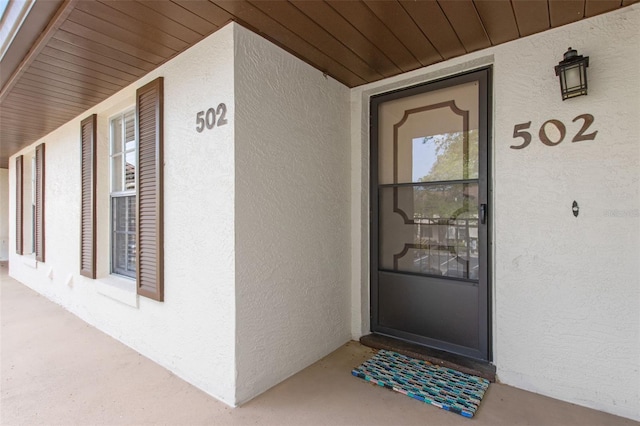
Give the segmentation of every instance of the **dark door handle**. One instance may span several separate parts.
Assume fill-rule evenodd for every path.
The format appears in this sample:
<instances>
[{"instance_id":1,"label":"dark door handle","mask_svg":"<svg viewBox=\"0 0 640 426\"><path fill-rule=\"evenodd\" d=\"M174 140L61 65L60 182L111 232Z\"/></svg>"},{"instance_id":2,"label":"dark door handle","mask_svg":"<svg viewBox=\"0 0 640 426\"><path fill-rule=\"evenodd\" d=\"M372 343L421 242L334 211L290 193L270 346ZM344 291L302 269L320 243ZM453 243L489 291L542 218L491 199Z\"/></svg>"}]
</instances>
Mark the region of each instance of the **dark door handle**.
<instances>
[{"instance_id":1,"label":"dark door handle","mask_svg":"<svg viewBox=\"0 0 640 426\"><path fill-rule=\"evenodd\" d=\"M487 204L480 204L480 218L481 224L486 224L487 214Z\"/></svg>"}]
</instances>

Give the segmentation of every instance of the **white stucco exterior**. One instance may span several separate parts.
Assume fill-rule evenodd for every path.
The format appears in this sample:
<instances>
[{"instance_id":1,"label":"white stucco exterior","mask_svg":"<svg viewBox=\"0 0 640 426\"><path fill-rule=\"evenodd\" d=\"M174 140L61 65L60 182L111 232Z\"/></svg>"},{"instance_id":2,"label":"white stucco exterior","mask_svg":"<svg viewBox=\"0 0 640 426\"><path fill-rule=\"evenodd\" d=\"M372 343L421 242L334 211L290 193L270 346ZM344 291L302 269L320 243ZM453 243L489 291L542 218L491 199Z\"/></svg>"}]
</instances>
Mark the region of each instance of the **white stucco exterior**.
<instances>
[{"instance_id":1,"label":"white stucco exterior","mask_svg":"<svg viewBox=\"0 0 640 426\"><path fill-rule=\"evenodd\" d=\"M32 255L15 254L15 155L10 158L8 178L0 173L0 184L9 187L8 231L10 275L230 406L243 403L326 355L341 344L369 333L369 96L488 66L493 67L491 161L492 346L498 379L507 384L640 421L640 213L640 51L640 4L632 6L351 90L237 24L228 25L112 97L16 154L25 154L25 171L37 143L46 143L46 263L36 262ZM110 275L109 119L135 105L135 90L159 76L164 77L164 247L165 301L160 303L135 295L135 282ZM98 117L98 279L79 276L80 180L80 121L94 112ZM553 69L569 45L589 57L589 95L562 102ZM228 125L196 132L196 113L226 103ZM560 120L568 131L563 143L545 147L537 137L541 124L550 119ZM583 121L573 119L583 113L596 118L588 132L599 131L595 140L571 143ZM531 121L531 146L515 151L514 125ZM574 218L571 208L574 199L580 206L580 215Z\"/></svg>"},{"instance_id":2,"label":"white stucco exterior","mask_svg":"<svg viewBox=\"0 0 640 426\"><path fill-rule=\"evenodd\" d=\"M13 241L10 268L11 275L212 395L233 406L244 402L321 358L350 339L349 184L349 89L244 28L231 24L194 47L16 155L25 154L25 177L30 176L30 159L36 144L46 143L46 263L36 262L33 255L16 255ZM109 119L135 106L135 90L158 76L164 76L164 163L165 300L162 304L136 295L134 281L110 275ZM91 280L79 275L80 121L94 112L98 115L98 266L98 280ZM196 113L226 103L228 125L196 132ZM30 208L30 185L24 193ZM15 210L10 234L15 235ZM11 169L13 187L16 172Z\"/></svg>"},{"instance_id":3,"label":"white stucco exterior","mask_svg":"<svg viewBox=\"0 0 640 426\"><path fill-rule=\"evenodd\" d=\"M236 237L236 312L237 402L244 402L331 352L350 339L349 182L349 89L262 38L239 26L236 30L236 142L235 146L236 188L235 223Z\"/></svg>"},{"instance_id":4,"label":"white stucco exterior","mask_svg":"<svg viewBox=\"0 0 640 426\"><path fill-rule=\"evenodd\" d=\"M17 154L30 153L38 143L46 143L46 182L45 187L46 263L37 263L28 255L20 256L15 253L15 208L10 213L11 231L10 274L80 317L212 395L231 405L235 404L235 366L234 209L234 56L233 27L229 25L143 78ZM135 90L159 76L164 76L165 230L165 302L160 303L136 295L133 281L110 275L109 150L109 117L135 106ZM79 275L80 151L80 121L94 112L98 115L97 280L91 280ZM227 103L229 124L203 133L196 133L196 113L222 102ZM15 159L11 157L10 187L15 188ZM15 192L11 191L11 205L15 205Z\"/></svg>"},{"instance_id":5,"label":"white stucco exterior","mask_svg":"<svg viewBox=\"0 0 640 426\"><path fill-rule=\"evenodd\" d=\"M491 149L493 204L491 218L493 246L492 320L494 361L499 381L539 393L638 420L640 416L640 218L640 121L640 6L634 6L606 14L352 90L351 98L352 174L352 332L355 339L369 331L368 261L369 257L368 226L369 161L368 102L369 96L489 65L493 66L493 123ZM590 58L588 95L562 102L553 69L569 45ZM568 130L564 141L556 146L546 146L537 138L541 124L550 119L562 120ZM598 130L595 141L570 142L583 124L583 120L572 121L580 114L592 114L596 120L586 133ZM522 144L522 139L513 139L514 125L531 121L533 140L528 148L515 150L509 146ZM571 208L574 199L580 206L579 216L574 218Z\"/></svg>"}]
</instances>

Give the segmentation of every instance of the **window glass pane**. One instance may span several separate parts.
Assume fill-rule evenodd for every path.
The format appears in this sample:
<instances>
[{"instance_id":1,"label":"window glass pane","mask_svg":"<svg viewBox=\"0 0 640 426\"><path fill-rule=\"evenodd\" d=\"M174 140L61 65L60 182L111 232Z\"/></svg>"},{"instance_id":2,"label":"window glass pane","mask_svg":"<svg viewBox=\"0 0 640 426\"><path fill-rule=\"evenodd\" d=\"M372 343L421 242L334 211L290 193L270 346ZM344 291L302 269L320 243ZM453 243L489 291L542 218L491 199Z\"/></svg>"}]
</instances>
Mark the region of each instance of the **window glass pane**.
<instances>
[{"instance_id":1,"label":"window glass pane","mask_svg":"<svg viewBox=\"0 0 640 426\"><path fill-rule=\"evenodd\" d=\"M122 274L127 270L126 263L126 239L127 235L123 233L115 233L113 236L113 242L112 240L114 256L113 257L113 272Z\"/></svg>"},{"instance_id":2,"label":"window glass pane","mask_svg":"<svg viewBox=\"0 0 640 426\"><path fill-rule=\"evenodd\" d=\"M116 154L122 152L123 143L122 142L122 117L118 117L113 119L111 123L111 153Z\"/></svg>"},{"instance_id":3,"label":"window glass pane","mask_svg":"<svg viewBox=\"0 0 640 426\"><path fill-rule=\"evenodd\" d=\"M125 114L125 150L130 150L135 149L136 145L135 138L135 115L133 111L132 112Z\"/></svg>"},{"instance_id":4,"label":"window glass pane","mask_svg":"<svg viewBox=\"0 0 640 426\"><path fill-rule=\"evenodd\" d=\"M136 196L128 196L126 197L122 197L126 200L127 218L127 232L134 233L136 225Z\"/></svg>"},{"instance_id":5,"label":"window glass pane","mask_svg":"<svg viewBox=\"0 0 640 426\"><path fill-rule=\"evenodd\" d=\"M123 191L123 181L122 183L123 175L122 166L123 158L122 153L113 157L112 158L112 167L111 171L112 175L112 185L111 192L119 192Z\"/></svg>"},{"instance_id":6,"label":"window glass pane","mask_svg":"<svg viewBox=\"0 0 640 426\"><path fill-rule=\"evenodd\" d=\"M127 241L127 269L135 274L136 268L136 241L134 233L129 233Z\"/></svg>"},{"instance_id":7,"label":"window glass pane","mask_svg":"<svg viewBox=\"0 0 640 426\"><path fill-rule=\"evenodd\" d=\"M136 224L135 215L135 196L112 197L112 206L112 272L131 277L135 277L136 267L136 241L135 228Z\"/></svg>"},{"instance_id":8,"label":"window glass pane","mask_svg":"<svg viewBox=\"0 0 640 426\"><path fill-rule=\"evenodd\" d=\"M379 220L379 261L381 269L421 274L448 276L460 278L478 279L478 184L452 184L450 185L425 185L381 188L379 194L380 215Z\"/></svg>"},{"instance_id":9,"label":"window glass pane","mask_svg":"<svg viewBox=\"0 0 640 426\"><path fill-rule=\"evenodd\" d=\"M136 152L134 151L125 154L125 186L124 190L128 191L136 189L135 181L136 163Z\"/></svg>"}]
</instances>

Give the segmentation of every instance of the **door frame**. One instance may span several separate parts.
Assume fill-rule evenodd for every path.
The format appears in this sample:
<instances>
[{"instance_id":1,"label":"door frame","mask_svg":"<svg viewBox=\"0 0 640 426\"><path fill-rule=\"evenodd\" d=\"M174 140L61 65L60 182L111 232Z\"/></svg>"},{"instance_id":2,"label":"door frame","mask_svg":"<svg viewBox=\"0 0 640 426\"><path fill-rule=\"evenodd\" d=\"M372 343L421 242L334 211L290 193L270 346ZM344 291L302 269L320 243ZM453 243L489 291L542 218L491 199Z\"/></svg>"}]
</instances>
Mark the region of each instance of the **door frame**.
<instances>
[{"instance_id":1,"label":"door frame","mask_svg":"<svg viewBox=\"0 0 640 426\"><path fill-rule=\"evenodd\" d=\"M369 101L369 201L370 218L369 225L369 250L370 328L372 332L406 340L414 343L429 346L428 342L414 340L409 334L403 336L402 332L391 334L382 330L378 322L378 246L379 242L378 169L378 105L385 102L446 88L473 81L479 81L479 122L486 122L485 132L479 132L479 143L484 145L485 149L479 149L480 162L479 185L486 188L487 220L486 227L479 228L479 238L483 238L487 243L483 246L481 255L486 258L486 274L479 279L485 280L484 285L480 285L480 311L485 314L485 318L480 318L479 323L480 336L485 335L487 340L480 343L482 356L471 356L488 362L493 360L492 278L493 274L492 238L493 232L493 189L491 185L492 167L492 107L493 103L492 94L493 90L492 81L493 67L489 65L454 75L370 96ZM452 347L450 352L460 354Z\"/></svg>"}]
</instances>

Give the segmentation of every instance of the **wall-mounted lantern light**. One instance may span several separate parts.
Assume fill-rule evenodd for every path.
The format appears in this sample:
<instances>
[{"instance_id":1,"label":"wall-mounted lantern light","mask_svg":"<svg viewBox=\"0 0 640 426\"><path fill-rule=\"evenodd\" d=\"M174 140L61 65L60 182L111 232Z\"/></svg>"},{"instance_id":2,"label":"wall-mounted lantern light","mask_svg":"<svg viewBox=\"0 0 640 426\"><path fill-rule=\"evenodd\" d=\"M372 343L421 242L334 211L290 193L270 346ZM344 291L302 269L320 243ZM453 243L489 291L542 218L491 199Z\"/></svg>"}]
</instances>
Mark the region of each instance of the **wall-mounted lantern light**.
<instances>
[{"instance_id":1,"label":"wall-mounted lantern light","mask_svg":"<svg viewBox=\"0 0 640 426\"><path fill-rule=\"evenodd\" d=\"M576 50L570 47L564 54L564 58L555 68L555 74L559 77L562 97L563 101L567 99L583 95L587 95L587 73L586 69L589 64L589 56L585 57L578 55Z\"/></svg>"}]
</instances>

